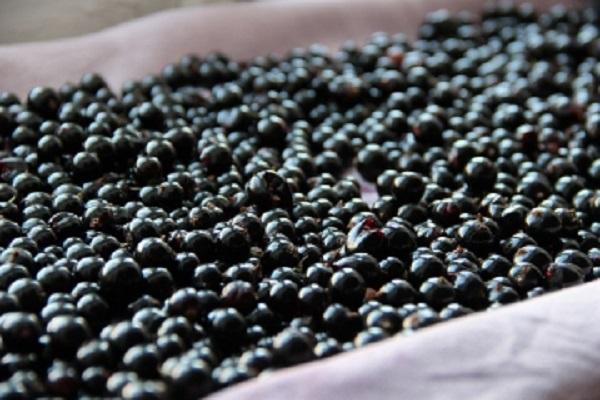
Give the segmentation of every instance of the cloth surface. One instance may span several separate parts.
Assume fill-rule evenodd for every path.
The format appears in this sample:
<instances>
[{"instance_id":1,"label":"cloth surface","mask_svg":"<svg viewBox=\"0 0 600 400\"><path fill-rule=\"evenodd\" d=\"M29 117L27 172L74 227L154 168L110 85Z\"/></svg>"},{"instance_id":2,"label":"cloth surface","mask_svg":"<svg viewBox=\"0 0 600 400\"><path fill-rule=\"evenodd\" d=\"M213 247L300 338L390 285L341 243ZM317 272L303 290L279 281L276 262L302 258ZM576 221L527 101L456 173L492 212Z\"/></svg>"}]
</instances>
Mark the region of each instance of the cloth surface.
<instances>
[{"instance_id":1,"label":"cloth surface","mask_svg":"<svg viewBox=\"0 0 600 400\"><path fill-rule=\"evenodd\" d=\"M100 72L116 90L125 79L138 78L145 74L159 72L165 64L177 60L186 53L204 54L218 49L236 59L244 59L273 52L281 54L295 47L306 46L318 42L328 46L338 45L347 39L363 40L375 31L404 32L413 37L423 17L428 12L442 7L454 11L465 10L480 11L485 4L485 0L287 0L239 4L229 4L169 10L145 17L92 34L79 37L45 42L0 46L0 89L13 91L22 96L34 85L58 86L67 81L77 81L84 72ZM532 0L533 5L544 6L559 2L555 0ZM585 0L571 0L568 2L581 4Z\"/></svg>"},{"instance_id":2,"label":"cloth surface","mask_svg":"<svg viewBox=\"0 0 600 400\"><path fill-rule=\"evenodd\" d=\"M600 398L600 283L590 283L492 311L480 313L424 329L410 336L398 336L360 350L281 371L238 385L212 396L216 400L262 399L314 399L319 400L350 399L500 399L552 400L557 399L588 400ZM238 60L272 52L282 53L294 47L311 45L314 41L333 47L348 39L362 40L374 31L403 32L412 37L425 13L441 7L455 11L466 9L478 12L483 6L482 0L406 0L328 1L290 1L227 5L173 10L150 16L86 36L56 41L0 46L0 90L14 91L23 97L33 85L57 86L67 81L76 81L84 72L95 71L103 74L115 90L125 80L160 71L163 65L191 52L203 54L216 49ZM536 6L547 7L557 1L532 1ZM582 5L584 1L569 1L569 5Z\"/></svg>"},{"instance_id":3,"label":"cloth surface","mask_svg":"<svg viewBox=\"0 0 600 400\"><path fill-rule=\"evenodd\" d=\"M600 339L596 333L600 325L600 283L591 283L495 310L454 320L419 331L409 337L399 336L362 349L286 370L236 386L214 396L212 400L232 400L249 399L272 400L280 399L343 400L395 400L400 399L423 400L591 400L600 398Z\"/></svg>"}]
</instances>

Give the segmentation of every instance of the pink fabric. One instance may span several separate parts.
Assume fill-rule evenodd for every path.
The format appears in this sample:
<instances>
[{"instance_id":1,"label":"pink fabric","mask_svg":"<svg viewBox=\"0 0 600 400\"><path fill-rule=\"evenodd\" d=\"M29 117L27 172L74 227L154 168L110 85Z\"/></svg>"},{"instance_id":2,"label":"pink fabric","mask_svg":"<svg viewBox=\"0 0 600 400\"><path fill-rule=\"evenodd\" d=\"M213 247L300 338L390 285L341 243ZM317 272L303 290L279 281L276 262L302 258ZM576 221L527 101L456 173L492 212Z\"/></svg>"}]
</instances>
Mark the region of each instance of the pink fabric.
<instances>
[{"instance_id":1,"label":"pink fabric","mask_svg":"<svg viewBox=\"0 0 600 400\"><path fill-rule=\"evenodd\" d=\"M318 42L333 47L348 39L363 40L374 31L405 32L412 37L426 12L444 7L454 11L468 9L478 13L486 1L480 0L283 0L282 1L219 5L180 9L162 12L89 35L68 39L0 47L0 88L24 95L34 85L58 86L64 82L78 80L83 73L93 71L102 73L116 89L125 80L160 71L166 63L178 60L182 55L192 52L203 54L218 49L238 60L272 52L282 53L294 47L305 46ZM532 0L534 4L542 5L555 4L557 0ZM571 0L570 3L583 3L585 0Z\"/></svg>"},{"instance_id":2,"label":"pink fabric","mask_svg":"<svg viewBox=\"0 0 600 400\"><path fill-rule=\"evenodd\" d=\"M600 327L600 283L591 283L492 311L451 321L422 330L409 337L399 336L357 351L346 353L324 361L307 364L239 385L214 396L213 400L259 399L264 400L332 400L376 399L447 400L471 399L486 400L587 400L598 399L600 395L600 338L596 333Z\"/></svg>"},{"instance_id":3,"label":"pink fabric","mask_svg":"<svg viewBox=\"0 0 600 400\"><path fill-rule=\"evenodd\" d=\"M538 400L600 398L600 298L600 283L592 283L539 298L424 329L411 336L399 336L361 350L274 373L213 395L214 400L328 399L412 399L517 399ZM41 84L55 86L69 80L77 80L85 71L101 72L116 89L124 80L160 70L163 65L191 52L202 54L218 49L237 59L273 52L282 52L296 46L305 46L317 41L333 47L348 38L362 40L374 31L405 32L412 37L425 12L439 8L481 10L482 0L405 0L389 1L327 0L323 1L288 1L216 6L167 11L83 37L40 43L0 46L0 90L11 90L23 96L31 86ZM536 0L535 5L547 6L557 1ZM584 1L572 1L568 4L582 4Z\"/></svg>"}]
</instances>

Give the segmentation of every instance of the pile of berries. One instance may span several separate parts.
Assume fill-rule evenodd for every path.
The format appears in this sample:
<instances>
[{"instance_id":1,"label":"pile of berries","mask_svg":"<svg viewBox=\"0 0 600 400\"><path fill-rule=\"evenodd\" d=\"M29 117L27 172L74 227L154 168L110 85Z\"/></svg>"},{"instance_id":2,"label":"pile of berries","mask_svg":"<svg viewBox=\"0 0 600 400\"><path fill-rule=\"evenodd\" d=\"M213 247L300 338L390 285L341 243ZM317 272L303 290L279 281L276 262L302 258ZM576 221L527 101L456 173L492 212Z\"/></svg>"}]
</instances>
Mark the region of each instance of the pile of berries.
<instances>
[{"instance_id":1,"label":"pile of berries","mask_svg":"<svg viewBox=\"0 0 600 400\"><path fill-rule=\"evenodd\" d=\"M318 46L237 63L220 54L184 57L158 74L124 84L120 93L114 93L97 73L57 88L35 87L23 101L11 93L0 93L0 397L18 399L38 396L87 397L110 396L128 399L195 399L268 371L329 356L476 311L494 308L600 277L600 17L594 9L574 10L558 7L538 16L530 6L488 8L481 17L439 11L428 16L411 44L404 35L374 34L364 46L348 42L332 54ZM366 186L378 192L373 202L363 199Z\"/></svg>"}]
</instances>

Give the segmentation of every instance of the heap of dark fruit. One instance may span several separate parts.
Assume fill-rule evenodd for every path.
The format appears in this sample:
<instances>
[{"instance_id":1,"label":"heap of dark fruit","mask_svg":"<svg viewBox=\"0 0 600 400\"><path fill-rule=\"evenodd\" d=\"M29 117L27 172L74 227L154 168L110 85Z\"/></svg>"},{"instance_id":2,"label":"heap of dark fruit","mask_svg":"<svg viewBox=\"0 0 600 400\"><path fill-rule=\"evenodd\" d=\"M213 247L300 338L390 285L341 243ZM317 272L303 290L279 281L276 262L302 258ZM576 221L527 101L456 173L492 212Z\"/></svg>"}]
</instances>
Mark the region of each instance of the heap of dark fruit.
<instances>
[{"instance_id":1,"label":"heap of dark fruit","mask_svg":"<svg viewBox=\"0 0 600 400\"><path fill-rule=\"evenodd\" d=\"M600 272L600 176L600 31L596 11L555 9L537 17L529 6L488 10L481 21L436 11L421 27L418 40L410 45L402 35L375 34L363 48L350 43L331 56L319 47L292 51L286 58L261 57L245 64L215 54L203 59L189 56L164 68L161 74L125 84L119 96L111 91L100 76L92 74L56 90L36 86L23 102L9 92L0 94L1 171L0 200L0 395L14 399L38 396L194 399L267 371L354 349L396 334L594 279ZM362 199L358 180L344 175L352 166L377 188L378 198L370 205Z\"/></svg>"}]
</instances>

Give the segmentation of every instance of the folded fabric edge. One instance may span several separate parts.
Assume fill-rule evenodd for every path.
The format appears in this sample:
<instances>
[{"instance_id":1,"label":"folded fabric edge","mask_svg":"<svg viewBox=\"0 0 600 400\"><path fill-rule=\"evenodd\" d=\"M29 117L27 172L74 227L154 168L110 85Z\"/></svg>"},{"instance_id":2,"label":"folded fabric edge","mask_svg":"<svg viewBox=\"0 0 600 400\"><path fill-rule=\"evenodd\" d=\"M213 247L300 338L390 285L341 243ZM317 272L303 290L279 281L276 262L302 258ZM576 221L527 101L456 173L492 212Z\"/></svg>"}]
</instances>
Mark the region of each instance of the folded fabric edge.
<instances>
[{"instance_id":1,"label":"folded fabric edge","mask_svg":"<svg viewBox=\"0 0 600 400\"><path fill-rule=\"evenodd\" d=\"M597 306L600 299L600 283L592 282L487 312L482 312L423 329L413 335L394 337L368 347L322 360L275 372L270 375L243 383L212 395L212 400L247 399L346 399L462 399L466 398L489 399L589 399L600 388L599 373L596 367L600 361L600 337L594 334L600 327L600 311Z\"/></svg>"},{"instance_id":2,"label":"folded fabric edge","mask_svg":"<svg viewBox=\"0 0 600 400\"><path fill-rule=\"evenodd\" d=\"M291 0L283 2L277 2L209 5L166 10L113 26L101 31L78 37L49 41L0 46L0 88L25 96L33 85L58 86L65 82L78 80L85 72L97 72L104 75L113 89L118 89L124 81L160 71L165 64L172 62L189 53L205 54L212 51L221 51L238 61L263 54L275 53L282 54L294 47L302 47L319 42L334 48L348 39L363 41L374 31L403 32L413 38L420 22L428 12L442 7L454 12L466 9L478 12L487 2L478 0L457 0L450 2L443 0L375 0L367 2L359 0L330 0L306 3L300 0ZM539 9L561 2L555 0L531 0ZM582 0L574 0L569 3L578 6L589 2Z\"/></svg>"}]
</instances>

